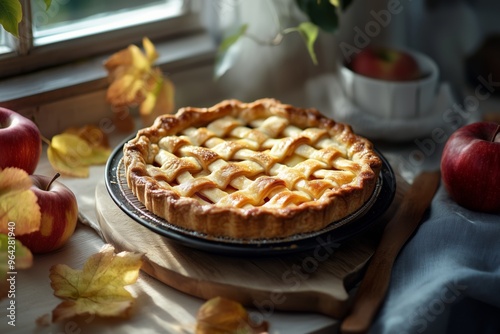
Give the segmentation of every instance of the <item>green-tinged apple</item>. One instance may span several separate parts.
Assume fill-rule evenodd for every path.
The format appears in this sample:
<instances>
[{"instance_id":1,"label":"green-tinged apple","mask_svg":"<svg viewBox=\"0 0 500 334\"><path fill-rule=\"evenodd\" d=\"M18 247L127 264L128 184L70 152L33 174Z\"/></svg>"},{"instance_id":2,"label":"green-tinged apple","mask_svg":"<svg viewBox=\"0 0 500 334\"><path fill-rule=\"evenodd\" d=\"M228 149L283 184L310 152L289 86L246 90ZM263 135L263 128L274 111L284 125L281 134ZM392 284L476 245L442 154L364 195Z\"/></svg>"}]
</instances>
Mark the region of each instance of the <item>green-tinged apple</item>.
<instances>
[{"instance_id":1,"label":"green-tinged apple","mask_svg":"<svg viewBox=\"0 0 500 334\"><path fill-rule=\"evenodd\" d=\"M500 125L490 122L476 122L460 128L453 133L445 144L441 160L441 168L443 183L451 198L464 207L476 211L496 213L500 211Z\"/></svg>"},{"instance_id":2,"label":"green-tinged apple","mask_svg":"<svg viewBox=\"0 0 500 334\"><path fill-rule=\"evenodd\" d=\"M42 150L42 145L41 136L38 127L32 121L21 115L11 110L0 107L0 168L15 167L21 168L29 174L33 174L39 162Z\"/></svg>"},{"instance_id":3,"label":"green-tinged apple","mask_svg":"<svg viewBox=\"0 0 500 334\"><path fill-rule=\"evenodd\" d=\"M35 232L18 236L19 241L34 253L46 253L57 249L63 246L73 234L76 227L78 216L78 207L76 198L73 192L63 184L55 180L60 175L58 174L53 178L41 175L30 175L33 182L31 190L36 194L41 213L41 220L40 229Z\"/></svg>"},{"instance_id":4,"label":"green-tinged apple","mask_svg":"<svg viewBox=\"0 0 500 334\"><path fill-rule=\"evenodd\" d=\"M407 81L419 79L421 76L419 65L412 55L404 51L382 47L368 47L361 50L358 54L354 56L351 62L348 66L355 73L372 78L377 79L393 81Z\"/></svg>"}]
</instances>

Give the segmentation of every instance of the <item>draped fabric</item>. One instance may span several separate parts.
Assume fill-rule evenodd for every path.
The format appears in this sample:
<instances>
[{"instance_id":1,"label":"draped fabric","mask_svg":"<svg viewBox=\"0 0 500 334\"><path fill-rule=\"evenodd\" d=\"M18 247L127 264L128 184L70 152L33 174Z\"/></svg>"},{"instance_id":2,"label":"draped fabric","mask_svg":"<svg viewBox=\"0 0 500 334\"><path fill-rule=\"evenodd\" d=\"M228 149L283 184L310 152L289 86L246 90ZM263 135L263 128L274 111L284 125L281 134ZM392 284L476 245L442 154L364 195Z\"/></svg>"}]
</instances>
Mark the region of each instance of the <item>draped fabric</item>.
<instances>
[{"instance_id":1,"label":"draped fabric","mask_svg":"<svg viewBox=\"0 0 500 334\"><path fill-rule=\"evenodd\" d=\"M473 212L459 206L451 200L442 185L431 205L429 216L401 252L394 266L390 285L386 300L370 333L500 333L500 215Z\"/></svg>"}]
</instances>

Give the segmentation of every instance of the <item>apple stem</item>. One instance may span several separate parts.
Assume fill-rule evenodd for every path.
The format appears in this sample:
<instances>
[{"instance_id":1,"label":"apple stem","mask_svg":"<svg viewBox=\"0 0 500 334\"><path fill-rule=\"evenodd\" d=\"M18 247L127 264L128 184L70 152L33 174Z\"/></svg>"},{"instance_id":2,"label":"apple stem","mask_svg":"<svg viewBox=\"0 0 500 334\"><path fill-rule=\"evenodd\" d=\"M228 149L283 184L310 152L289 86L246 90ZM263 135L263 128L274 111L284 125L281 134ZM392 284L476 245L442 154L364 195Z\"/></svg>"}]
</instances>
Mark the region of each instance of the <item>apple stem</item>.
<instances>
[{"instance_id":1,"label":"apple stem","mask_svg":"<svg viewBox=\"0 0 500 334\"><path fill-rule=\"evenodd\" d=\"M500 124L499 124L490 141L493 142L494 142L496 137L500 132Z\"/></svg>"},{"instance_id":2,"label":"apple stem","mask_svg":"<svg viewBox=\"0 0 500 334\"><path fill-rule=\"evenodd\" d=\"M58 172L57 172L47 186L45 190L48 191L50 188L52 184L56 179L60 177L61 174Z\"/></svg>"}]
</instances>

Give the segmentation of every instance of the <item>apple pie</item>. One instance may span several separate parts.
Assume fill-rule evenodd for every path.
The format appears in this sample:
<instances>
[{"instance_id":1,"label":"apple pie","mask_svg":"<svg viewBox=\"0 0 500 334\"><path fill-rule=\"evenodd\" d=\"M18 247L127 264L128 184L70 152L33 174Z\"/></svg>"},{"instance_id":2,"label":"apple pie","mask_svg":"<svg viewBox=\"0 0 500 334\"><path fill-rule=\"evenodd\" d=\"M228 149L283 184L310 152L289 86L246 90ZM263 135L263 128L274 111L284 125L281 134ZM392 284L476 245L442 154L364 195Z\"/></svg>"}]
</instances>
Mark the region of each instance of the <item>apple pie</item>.
<instances>
[{"instance_id":1,"label":"apple pie","mask_svg":"<svg viewBox=\"0 0 500 334\"><path fill-rule=\"evenodd\" d=\"M123 146L123 159L128 187L147 209L177 227L200 233L206 237L233 238L246 240L283 238L299 234L318 231L358 210L371 196L376 186L382 163L371 142L353 133L349 125L338 123L322 115L315 109L304 109L285 104L273 99L261 99L250 103L233 100L223 101L210 108L183 107L176 114L159 116L152 126L139 130L136 136Z\"/></svg>"}]
</instances>

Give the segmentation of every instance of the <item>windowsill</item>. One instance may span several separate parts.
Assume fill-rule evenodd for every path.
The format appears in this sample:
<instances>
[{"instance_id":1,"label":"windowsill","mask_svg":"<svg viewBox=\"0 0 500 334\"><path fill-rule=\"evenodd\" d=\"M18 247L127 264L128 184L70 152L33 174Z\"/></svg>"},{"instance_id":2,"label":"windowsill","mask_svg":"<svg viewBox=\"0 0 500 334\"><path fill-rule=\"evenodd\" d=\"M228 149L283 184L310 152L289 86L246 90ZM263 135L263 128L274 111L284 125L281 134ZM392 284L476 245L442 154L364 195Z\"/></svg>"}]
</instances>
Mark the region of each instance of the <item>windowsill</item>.
<instances>
[{"instance_id":1,"label":"windowsill","mask_svg":"<svg viewBox=\"0 0 500 334\"><path fill-rule=\"evenodd\" d=\"M250 40L243 54L246 58L239 59L222 78L214 81L214 69L216 50L216 44L207 32L199 30L164 43L155 42L159 58L156 63L175 85L175 108L186 106L207 107L228 98L250 101L264 97L272 97L284 102L300 106L308 106L305 96L305 85L308 79L319 73L324 73L328 67L313 67L298 35L296 40L289 39L289 43L281 48L269 48L255 49ZM114 112L106 100L106 93L109 83L103 63L111 54L120 50L113 50L111 53L79 62L0 80L0 106L14 110L36 123L44 137L50 138L70 127L76 127L91 124L98 125L111 123L119 124L122 116ZM324 52L319 54L322 58L331 59L327 48L331 43L318 44ZM252 56L257 49L268 62L262 67L261 60ZM127 111L137 116L138 112L137 108L133 107ZM289 49L283 50L286 45Z\"/></svg>"},{"instance_id":2,"label":"windowsill","mask_svg":"<svg viewBox=\"0 0 500 334\"><path fill-rule=\"evenodd\" d=\"M102 63L111 55L108 55L92 58L86 60L6 79L0 81L0 106L15 110L20 110L30 108L83 94L105 89L108 85L107 74ZM194 35L155 44L159 57L156 63L167 75L177 73L186 69L209 64L214 62L216 47L210 36L205 31Z\"/></svg>"}]
</instances>

